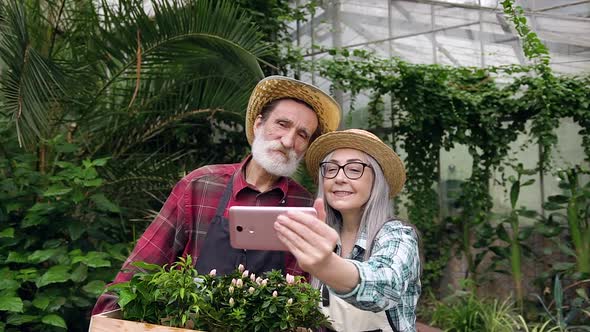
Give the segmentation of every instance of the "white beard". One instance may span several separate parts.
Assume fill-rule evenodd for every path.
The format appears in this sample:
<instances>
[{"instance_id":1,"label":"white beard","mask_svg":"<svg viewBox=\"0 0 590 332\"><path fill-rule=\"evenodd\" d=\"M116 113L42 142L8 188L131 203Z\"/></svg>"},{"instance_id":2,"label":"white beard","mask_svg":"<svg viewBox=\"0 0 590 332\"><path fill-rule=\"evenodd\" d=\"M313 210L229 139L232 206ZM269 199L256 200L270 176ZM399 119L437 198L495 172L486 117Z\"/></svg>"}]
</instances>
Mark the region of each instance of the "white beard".
<instances>
[{"instance_id":1,"label":"white beard","mask_svg":"<svg viewBox=\"0 0 590 332\"><path fill-rule=\"evenodd\" d=\"M289 177L294 174L303 156L298 158L296 152L292 149L285 150L280 141L278 140L266 140L261 129L257 129L254 133L254 139L252 145L252 153L253 159L272 175ZM273 151L283 151L287 156L281 154L273 153Z\"/></svg>"}]
</instances>

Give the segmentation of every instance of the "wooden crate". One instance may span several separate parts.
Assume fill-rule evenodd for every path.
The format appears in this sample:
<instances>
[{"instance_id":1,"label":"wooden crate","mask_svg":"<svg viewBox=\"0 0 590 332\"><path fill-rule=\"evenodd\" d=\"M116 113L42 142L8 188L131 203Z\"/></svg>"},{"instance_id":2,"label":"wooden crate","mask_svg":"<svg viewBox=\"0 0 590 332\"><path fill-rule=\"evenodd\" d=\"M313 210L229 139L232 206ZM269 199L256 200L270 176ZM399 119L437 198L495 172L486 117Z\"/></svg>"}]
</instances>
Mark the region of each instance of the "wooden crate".
<instances>
[{"instance_id":1,"label":"wooden crate","mask_svg":"<svg viewBox=\"0 0 590 332\"><path fill-rule=\"evenodd\" d=\"M187 329L170 327L139 322L129 321L121 319L121 313L119 309L92 316L89 328L89 332L141 332L145 331L156 332L194 332L196 331Z\"/></svg>"}]
</instances>

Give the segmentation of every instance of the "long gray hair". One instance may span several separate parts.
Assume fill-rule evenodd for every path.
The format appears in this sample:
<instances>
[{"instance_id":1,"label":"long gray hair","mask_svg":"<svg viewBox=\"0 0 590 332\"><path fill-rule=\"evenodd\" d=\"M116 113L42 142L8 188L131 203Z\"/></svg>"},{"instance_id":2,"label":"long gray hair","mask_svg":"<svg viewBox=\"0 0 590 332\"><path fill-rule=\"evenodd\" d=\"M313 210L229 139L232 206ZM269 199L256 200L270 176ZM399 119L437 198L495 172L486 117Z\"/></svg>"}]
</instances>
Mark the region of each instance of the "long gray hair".
<instances>
[{"instance_id":1,"label":"long gray hair","mask_svg":"<svg viewBox=\"0 0 590 332\"><path fill-rule=\"evenodd\" d=\"M389 198L389 187L382 170L380 166L374 158L363 152L367 158L368 163L371 167L374 173L374 178L371 193L368 200L363 209L359 231L365 228L367 233L366 246L367 246L363 260L368 260L372 252L374 239L385 223L393 218L393 210L391 202ZM326 222L340 233L342 225L342 218L340 213L336 210L329 206L326 200L324 200L324 205L326 212ZM320 169L318 171L318 198L323 198L324 194L324 188ZM333 155L333 151L324 157L323 161L329 161Z\"/></svg>"}]
</instances>

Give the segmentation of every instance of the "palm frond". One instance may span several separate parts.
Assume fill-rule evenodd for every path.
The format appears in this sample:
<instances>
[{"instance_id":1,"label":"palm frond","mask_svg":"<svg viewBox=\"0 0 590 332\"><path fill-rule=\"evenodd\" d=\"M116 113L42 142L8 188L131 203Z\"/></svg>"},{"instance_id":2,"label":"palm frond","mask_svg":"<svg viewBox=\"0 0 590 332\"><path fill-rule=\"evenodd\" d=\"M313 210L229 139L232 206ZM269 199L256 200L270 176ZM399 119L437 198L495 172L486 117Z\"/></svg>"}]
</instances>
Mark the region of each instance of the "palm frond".
<instances>
[{"instance_id":1,"label":"palm frond","mask_svg":"<svg viewBox=\"0 0 590 332\"><path fill-rule=\"evenodd\" d=\"M246 71L254 82L263 77L258 61L268 52L251 22L228 1L200 1L196 0L184 1L154 1L151 2L154 14L149 16L144 7L131 1L117 8L105 7L105 20L108 24L102 34L103 45L106 53L105 64L112 74L96 93L96 98L100 98L110 86L121 80L133 80L134 86L138 61L138 42L141 49L141 75L148 73L175 73L179 68L192 69L192 64L202 67L230 68L237 69L234 74ZM200 72L192 72L197 77Z\"/></svg>"},{"instance_id":2,"label":"palm frond","mask_svg":"<svg viewBox=\"0 0 590 332\"><path fill-rule=\"evenodd\" d=\"M4 113L11 117L16 128L19 145L31 147L40 139L48 138L52 117L55 113L59 113L60 105L59 99L63 92L63 75L59 67L34 47L29 35L25 8L23 4L15 1L8 1L0 4L0 58L5 67L0 82L0 89L4 102Z\"/></svg>"}]
</instances>

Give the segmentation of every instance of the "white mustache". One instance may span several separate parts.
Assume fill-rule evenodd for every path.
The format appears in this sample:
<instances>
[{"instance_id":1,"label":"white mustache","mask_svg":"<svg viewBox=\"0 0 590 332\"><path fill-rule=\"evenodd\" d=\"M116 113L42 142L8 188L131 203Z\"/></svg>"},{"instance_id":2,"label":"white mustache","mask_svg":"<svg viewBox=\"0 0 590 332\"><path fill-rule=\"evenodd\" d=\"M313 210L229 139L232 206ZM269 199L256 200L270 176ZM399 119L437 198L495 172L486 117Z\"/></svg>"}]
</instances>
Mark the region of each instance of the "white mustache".
<instances>
[{"instance_id":1,"label":"white mustache","mask_svg":"<svg viewBox=\"0 0 590 332\"><path fill-rule=\"evenodd\" d=\"M284 148L280 141L276 140L272 140L274 141L269 141L267 147L270 150L277 151L283 153L288 159L289 160L293 160L297 159L297 155L293 148Z\"/></svg>"}]
</instances>

